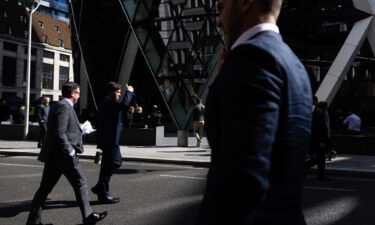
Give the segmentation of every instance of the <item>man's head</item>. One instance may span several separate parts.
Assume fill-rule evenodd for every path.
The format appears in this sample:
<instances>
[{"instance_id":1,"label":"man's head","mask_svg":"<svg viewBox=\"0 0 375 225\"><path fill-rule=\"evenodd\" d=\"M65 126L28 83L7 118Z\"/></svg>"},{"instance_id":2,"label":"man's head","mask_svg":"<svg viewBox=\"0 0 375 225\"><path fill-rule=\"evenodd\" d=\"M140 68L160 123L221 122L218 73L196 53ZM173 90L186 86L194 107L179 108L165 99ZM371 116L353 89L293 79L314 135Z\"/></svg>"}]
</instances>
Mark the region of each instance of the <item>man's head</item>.
<instances>
[{"instance_id":1,"label":"man's head","mask_svg":"<svg viewBox=\"0 0 375 225\"><path fill-rule=\"evenodd\" d=\"M73 82L66 82L62 87L62 96L66 98L67 98L74 103L76 103L78 100L80 96L80 86L77 84Z\"/></svg>"},{"instance_id":2,"label":"man's head","mask_svg":"<svg viewBox=\"0 0 375 225\"><path fill-rule=\"evenodd\" d=\"M218 26L222 28L225 34L225 38L229 47L232 45L241 34L252 27L262 23L272 23L276 24L276 22L280 12L282 0L219 0L218 10L219 10Z\"/></svg>"},{"instance_id":3,"label":"man's head","mask_svg":"<svg viewBox=\"0 0 375 225\"><path fill-rule=\"evenodd\" d=\"M50 100L50 98L48 97L43 97L42 100L42 104L46 105L47 106L49 104Z\"/></svg>"},{"instance_id":4,"label":"man's head","mask_svg":"<svg viewBox=\"0 0 375 225\"><path fill-rule=\"evenodd\" d=\"M106 95L112 98L117 101L118 101L121 96L121 85L114 82L108 82L107 84L106 82L105 91Z\"/></svg>"}]
</instances>

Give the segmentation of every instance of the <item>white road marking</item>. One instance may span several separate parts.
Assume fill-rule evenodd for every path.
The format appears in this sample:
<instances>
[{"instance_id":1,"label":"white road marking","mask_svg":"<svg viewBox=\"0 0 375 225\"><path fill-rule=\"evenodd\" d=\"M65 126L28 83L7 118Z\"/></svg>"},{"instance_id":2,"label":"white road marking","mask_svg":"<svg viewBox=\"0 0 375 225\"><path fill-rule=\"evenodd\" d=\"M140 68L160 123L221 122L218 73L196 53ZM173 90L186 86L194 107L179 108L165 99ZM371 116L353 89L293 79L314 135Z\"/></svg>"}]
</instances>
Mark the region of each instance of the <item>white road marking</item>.
<instances>
[{"instance_id":1,"label":"white road marking","mask_svg":"<svg viewBox=\"0 0 375 225\"><path fill-rule=\"evenodd\" d=\"M162 174L159 176L163 177L178 178L185 179L189 179L202 180L206 180L206 178L200 177L183 176L179 175L172 175Z\"/></svg>"},{"instance_id":2,"label":"white road marking","mask_svg":"<svg viewBox=\"0 0 375 225\"><path fill-rule=\"evenodd\" d=\"M35 174L24 174L14 175L10 175L0 176L0 179L4 179L17 178L24 178L37 177L41 177L42 175L42 173L37 173Z\"/></svg>"},{"instance_id":3,"label":"white road marking","mask_svg":"<svg viewBox=\"0 0 375 225\"><path fill-rule=\"evenodd\" d=\"M13 166L28 167L42 168L45 166L35 165L20 164L3 163L0 163L0 167L1 165L6 166Z\"/></svg>"},{"instance_id":4,"label":"white road marking","mask_svg":"<svg viewBox=\"0 0 375 225\"><path fill-rule=\"evenodd\" d=\"M346 189L334 188L318 187L313 187L305 186L303 187L307 189L322 190L335 191L350 192L356 192L356 190L352 189Z\"/></svg>"}]
</instances>

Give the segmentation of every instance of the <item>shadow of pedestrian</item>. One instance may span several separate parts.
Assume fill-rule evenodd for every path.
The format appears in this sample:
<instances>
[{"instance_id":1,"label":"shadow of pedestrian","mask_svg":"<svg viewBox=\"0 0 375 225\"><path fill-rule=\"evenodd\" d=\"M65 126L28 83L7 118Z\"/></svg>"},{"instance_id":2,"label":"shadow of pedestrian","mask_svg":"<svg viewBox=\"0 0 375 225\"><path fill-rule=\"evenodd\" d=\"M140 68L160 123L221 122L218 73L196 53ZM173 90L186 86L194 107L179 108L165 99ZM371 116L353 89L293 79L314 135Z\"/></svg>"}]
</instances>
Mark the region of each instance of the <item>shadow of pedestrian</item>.
<instances>
[{"instance_id":1,"label":"shadow of pedestrian","mask_svg":"<svg viewBox=\"0 0 375 225\"><path fill-rule=\"evenodd\" d=\"M14 202L4 203L0 203L0 217L7 218L17 216L19 213L23 212L27 212L30 210L31 200L28 200L24 201Z\"/></svg>"}]
</instances>

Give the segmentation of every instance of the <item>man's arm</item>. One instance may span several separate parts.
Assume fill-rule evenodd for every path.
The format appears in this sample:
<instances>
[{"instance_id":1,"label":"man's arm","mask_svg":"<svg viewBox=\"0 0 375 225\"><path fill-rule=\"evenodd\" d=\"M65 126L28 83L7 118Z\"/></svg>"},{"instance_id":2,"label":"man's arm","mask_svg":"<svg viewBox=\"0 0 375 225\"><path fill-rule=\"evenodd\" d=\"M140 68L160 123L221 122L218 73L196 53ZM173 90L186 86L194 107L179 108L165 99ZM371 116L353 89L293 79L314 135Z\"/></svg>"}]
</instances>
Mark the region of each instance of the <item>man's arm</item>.
<instances>
[{"instance_id":1,"label":"man's arm","mask_svg":"<svg viewBox=\"0 0 375 225\"><path fill-rule=\"evenodd\" d=\"M57 129L58 145L61 150L64 151L71 156L74 155L75 151L73 147L69 141L66 134L69 118L71 116L73 116L71 110L64 104L62 105L61 105L56 109Z\"/></svg>"},{"instance_id":2,"label":"man's arm","mask_svg":"<svg viewBox=\"0 0 375 225\"><path fill-rule=\"evenodd\" d=\"M38 122L44 122L42 116L42 106L40 105L38 105L36 110L36 114L38 119Z\"/></svg>"},{"instance_id":3,"label":"man's arm","mask_svg":"<svg viewBox=\"0 0 375 225\"><path fill-rule=\"evenodd\" d=\"M278 69L269 55L256 49L248 48L241 48L228 57L223 69L226 74L224 81L226 87L220 102L222 115L220 115L220 134L218 138L220 149L217 166L218 178L217 189L219 190L216 197L227 196L227 199L222 199L221 204L226 204L218 207L229 207L234 204L242 207L235 207L239 212L232 212L237 216L251 218L264 198L269 187L269 180L270 158L276 135L278 125L281 100L281 89L283 82L280 78Z\"/></svg>"}]
</instances>

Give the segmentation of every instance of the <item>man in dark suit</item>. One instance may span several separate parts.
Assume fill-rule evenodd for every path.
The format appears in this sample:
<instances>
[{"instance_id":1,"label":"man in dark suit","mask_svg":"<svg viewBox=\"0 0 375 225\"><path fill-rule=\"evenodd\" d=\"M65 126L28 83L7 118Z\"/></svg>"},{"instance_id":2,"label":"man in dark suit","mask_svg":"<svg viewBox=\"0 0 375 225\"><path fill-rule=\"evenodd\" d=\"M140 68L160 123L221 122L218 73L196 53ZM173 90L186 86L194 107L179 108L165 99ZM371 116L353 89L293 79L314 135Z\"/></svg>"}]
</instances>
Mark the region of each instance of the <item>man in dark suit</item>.
<instances>
[{"instance_id":1,"label":"man in dark suit","mask_svg":"<svg viewBox=\"0 0 375 225\"><path fill-rule=\"evenodd\" d=\"M121 102L118 102L121 95L121 85L114 82L108 82L105 87L106 96L99 107L97 118L97 148L102 149L102 160L98 183L91 189L93 193L97 195L100 202L109 204L113 203L117 203L121 200L112 196L109 192L109 182L111 177L114 173L122 164L122 158L119 145L123 128L122 113L128 110L134 96L134 87L125 85L126 90L123 98Z\"/></svg>"},{"instance_id":2,"label":"man in dark suit","mask_svg":"<svg viewBox=\"0 0 375 225\"><path fill-rule=\"evenodd\" d=\"M326 153L328 153L329 141L329 131L328 126L330 125L326 123L325 117L328 116L327 113L328 103L324 101L320 101L315 107L313 111L312 122L310 148L310 152L311 160L307 161L305 165L306 169L308 169L315 165L319 166L318 169L317 179L322 180L326 180L328 179L325 174Z\"/></svg>"},{"instance_id":3,"label":"man in dark suit","mask_svg":"<svg viewBox=\"0 0 375 225\"><path fill-rule=\"evenodd\" d=\"M304 67L292 51L282 40L276 22L283 0L220 0L218 25L222 27L230 50L223 63L219 73L209 90L206 101L205 122L207 136L212 152L211 163L207 179L207 184L201 209L196 225L228 224L243 225L306 225L300 206L300 198L304 176L304 162L310 134L312 99L310 84Z\"/></svg>"},{"instance_id":4,"label":"man in dark suit","mask_svg":"<svg viewBox=\"0 0 375 225\"><path fill-rule=\"evenodd\" d=\"M51 108L48 119L46 141L45 141L38 159L45 163L41 184L34 197L27 222L28 225L35 224L41 224L41 218L42 208L48 195L56 184L61 176L64 175L70 183L74 190L75 194L83 219L83 224L88 225L95 224L106 216L107 212L99 213L93 212L89 202L88 193L85 176L81 167L77 153L83 153L82 133L78 119L73 107L80 97L80 89L78 84L72 82L68 82L63 85L62 91L63 98Z\"/></svg>"},{"instance_id":5,"label":"man in dark suit","mask_svg":"<svg viewBox=\"0 0 375 225\"><path fill-rule=\"evenodd\" d=\"M37 147L39 148L42 147L43 142L45 138L47 129L47 121L50 108L49 104L50 100L50 98L48 97L43 97L41 101L41 104L37 106L37 108L36 113L40 129L40 134Z\"/></svg>"}]
</instances>

